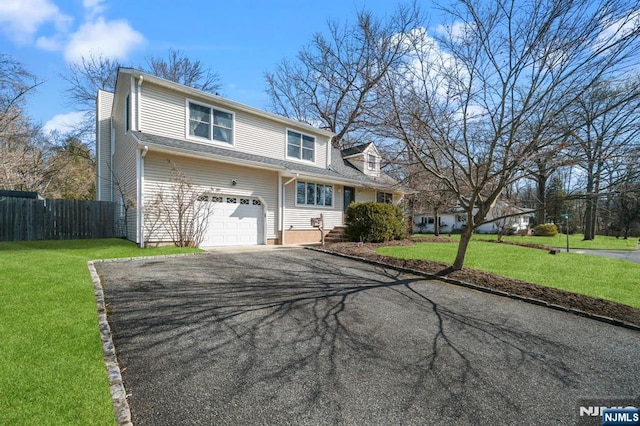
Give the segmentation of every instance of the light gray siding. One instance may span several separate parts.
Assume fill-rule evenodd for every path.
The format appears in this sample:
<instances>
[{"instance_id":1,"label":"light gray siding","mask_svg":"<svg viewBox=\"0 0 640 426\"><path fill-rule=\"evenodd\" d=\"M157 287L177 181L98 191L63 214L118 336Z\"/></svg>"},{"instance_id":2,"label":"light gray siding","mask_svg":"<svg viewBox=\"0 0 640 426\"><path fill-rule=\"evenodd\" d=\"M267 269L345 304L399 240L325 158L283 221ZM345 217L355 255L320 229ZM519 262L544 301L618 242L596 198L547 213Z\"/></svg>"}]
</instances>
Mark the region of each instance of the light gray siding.
<instances>
[{"instance_id":1,"label":"light gray siding","mask_svg":"<svg viewBox=\"0 0 640 426\"><path fill-rule=\"evenodd\" d=\"M97 201L112 201L111 157L111 116L114 94L110 92L99 90L96 102L96 177L97 192L96 190Z\"/></svg>"},{"instance_id":2,"label":"light gray siding","mask_svg":"<svg viewBox=\"0 0 640 426\"><path fill-rule=\"evenodd\" d=\"M178 139L184 139L186 132L185 98L160 87L147 83L143 82L141 93L141 131L160 135Z\"/></svg>"},{"instance_id":3,"label":"light gray siding","mask_svg":"<svg viewBox=\"0 0 640 426\"><path fill-rule=\"evenodd\" d=\"M123 236L130 240L138 242L137 235L137 161L138 157L137 148L137 142L126 129L126 98L131 93L132 81L129 75L120 74L116 87L117 91L112 113L112 122L115 135L115 144L112 161L113 166L112 185L112 197L119 207L116 212L117 220L123 231ZM135 98L130 96L130 114L134 109Z\"/></svg>"},{"instance_id":4,"label":"light gray siding","mask_svg":"<svg viewBox=\"0 0 640 426\"><path fill-rule=\"evenodd\" d=\"M358 188L356 191L356 202L360 203L363 202L375 202L376 200L376 190Z\"/></svg>"},{"instance_id":5,"label":"light gray siding","mask_svg":"<svg viewBox=\"0 0 640 426\"><path fill-rule=\"evenodd\" d=\"M323 215L325 229L331 229L336 226L341 226L343 223L343 190L341 185L334 185L334 206L330 208L324 207L302 206L296 206L296 180L285 187L285 211L284 230L309 230L316 229L310 225L311 218L317 218ZM311 180L304 180L311 182Z\"/></svg>"},{"instance_id":6,"label":"light gray siding","mask_svg":"<svg viewBox=\"0 0 640 426\"><path fill-rule=\"evenodd\" d=\"M233 145L211 142L219 146L239 151L277 159L286 159L287 129L294 130L314 137L316 142L314 165L325 168L328 162L327 149L330 140L321 133L313 133L309 129L297 128L293 125L288 126L283 123L244 111L234 111L223 105L217 105L215 100L195 97L188 97L183 94L143 81L141 93L141 131L177 139L187 138L200 143L209 143L200 139L191 139L187 134L187 100L212 106L234 113L234 130ZM310 162L301 162L308 165Z\"/></svg>"},{"instance_id":7,"label":"light gray siding","mask_svg":"<svg viewBox=\"0 0 640 426\"><path fill-rule=\"evenodd\" d=\"M145 167L144 174L144 194L145 216L146 220L152 220L154 215L152 209L153 203L160 192L164 191L164 196L170 196L175 187L172 183L172 162L181 171L197 192L204 194L219 194L252 197L261 199L266 205L266 215L265 222L267 238L276 238L277 196L278 176L276 172L259 169L251 169L236 165L201 159L171 155L149 151L144 160ZM145 235L151 241L168 241L168 233L157 230L151 223L145 223L145 228L154 231L153 235ZM231 184L234 179L237 185Z\"/></svg>"}]
</instances>

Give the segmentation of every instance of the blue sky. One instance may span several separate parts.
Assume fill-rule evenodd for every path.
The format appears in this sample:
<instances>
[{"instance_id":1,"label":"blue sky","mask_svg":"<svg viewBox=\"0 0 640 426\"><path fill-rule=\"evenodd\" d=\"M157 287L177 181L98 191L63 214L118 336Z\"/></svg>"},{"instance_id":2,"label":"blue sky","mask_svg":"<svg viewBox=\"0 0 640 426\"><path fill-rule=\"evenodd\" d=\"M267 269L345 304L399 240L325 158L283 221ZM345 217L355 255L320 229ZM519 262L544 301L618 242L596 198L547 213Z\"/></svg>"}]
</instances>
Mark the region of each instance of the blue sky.
<instances>
[{"instance_id":1,"label":"blue sky","mask_svg":"<svg viewBox=\"0 0 640 426\"><path fill-rule=\"evenodd\" d=\"M169 48L179 49L192 59L198 59L219 73L222 86L221 95L260 108L266 108L268 101L265 91L264 72L272 70L284 57L291 57L318 32L325 32L327 19L353 20L357 10L365 7L379 16L391 15L397 7L396 2L386 0L262 1L213 1L85 0L0 0L0 52L9 54L45 82L28 98L28 112L35 121L52 128L64 129L64 124L70 124L80 116L65 98L66 83L59 76L67 70L68 63L90 54L101 54L118 59L124 65L138 67L150 56L166 56Z\"/></svg>"}]
</instances>

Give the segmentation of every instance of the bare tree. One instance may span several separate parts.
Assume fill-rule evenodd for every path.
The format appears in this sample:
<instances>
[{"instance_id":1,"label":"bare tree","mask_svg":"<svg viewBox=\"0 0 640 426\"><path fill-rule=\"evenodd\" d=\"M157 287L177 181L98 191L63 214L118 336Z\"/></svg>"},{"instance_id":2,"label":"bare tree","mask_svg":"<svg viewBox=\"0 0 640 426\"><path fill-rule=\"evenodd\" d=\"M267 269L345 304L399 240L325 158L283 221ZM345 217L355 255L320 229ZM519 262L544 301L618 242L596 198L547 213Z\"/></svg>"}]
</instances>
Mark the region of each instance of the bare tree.
<instances>
[{"instance_id":1,"label":"bare tree","mask_svg":"<svg viewBox=\"0 0 640 426\"><path fill-rule=\"evenodd\" d=\"M92 55L88 57L82 57L80 61L70 63L67 73L60 75L68 84L66 91L68 103L76 108L80 110L91 110L95 109L95 103L98 90L114 91L117 77L117 73L120 63L116 60L100 55L96 56Z\"/></svg>"},{"instance_id":2,"label":"bare tree","mask_svg":"<svg viewBox=\"0 0 640 426\"><path fill-rule=\"evenodd\" d=\"M146 71L156 76L175 82L207 92L214 93L220 90L221 86L218 74L202 64L200 60L192 60L181 51L176 49L170 48L168 54L168 58L152 57L147 60L147 64Z\"/></svg>"},{"instance_id":3,"label":"bare tree","mask_svg":"<svg viewBox=\"0 0 640 426\"><path fill-rule=\"evenodd\" d=\"M51 182L53 173L50 157L51 153L47 142L38 131L32 129L33 133L29 137L11 138L5 141L6 145L0 149L0 188L12 190L32 191L42 193L46 193Z\"/></svg>"},{"instance_id":4,"label":"bare tree","mask_svg":"<svg viewBox=\"0 0 640 426\"><path fill-rule=\"evenodd\" d=\"M595 238L600 196L603 191L605 192L617 186L622 180L631 178L628 174L623 173L625 161L632 149L638 146L638 138L640 134L640 90L637 77L617 83L606 81L591 86L580 94L571 108L567 110L567 120L572 126L571 150L578 166L584 174L586 183L584 195L586 202L584 240L591 240Z\"/></svg>"},{"instance_id":5,"label":"bare tree","mask_svg":"<svg viewBox=\"0 0 640 426\"><path fill-rule=\"evenodd\" d=\"M80 139L95 132L95 105L98 89L113 92L115 88L118 70L121 65L118 61L101 55L96 56L91 55L69 65L68 71L60 76L67 82L66 96L69 104L80 111L85 111L85 120L69 135ZM218 90L220 86L217 74L204 67L199 60L192 60L177 50L169 49L169 55L167 60L155 57L148 59L148 67L141 67L151 74L201 90L211 92Z\"/></svg>"},{"instance_id":6,"label":"bare tree","mask_svg":"<svg viewBox=\"0 0 640 426\"><path fill-rule=\"evenodd\" d=\"M395 127L396 135L412 150L424 169L444 182L456 196L467 217L467 227L462 233L453 269L462 269L471 233L486 220L488 213L506 187L528 175L536 158L559 149L566 141L549 136L557 135L558 119L576 100L581 91L606 78L618 75L635 63L640 31L636 5L617 0L579 2L571 0L544 1L540 2L462 0L441 11L452 19L437 38L416 30L412 40L413 60L402 71L387 77L385 95L389 109L384 124Z\"/></svg>"},{"instance_id":7,"label":"bare tree","mask_svg":"<svg viewBox=\"0 0 640 426\"><path fill-rule=\"evenodd\" d=\"M622 235L626 240L631 234L632 227L640 225L640 183L636 182L624 182L617 190L613 198L612 207L614 219L613 225Z\"/></svg>"},{"instance_id":8,"label":"bare tree","mask_svg":"<svg viewBox=\"0 0 640 426\"><path fill-rule=\"evenodd\" d=\"M27 136L31 133L31 126L28 126L27 133L23 132L26 120L26 115L23 108L26 97L36 89L41 83L36 76L25 69L22 64L6 54L0 54L0 146L6 145L6 139Z\"/></svg>"},{"instance_id":9,"label":"bare tree","mask_svg":"<svg viewBox=\"0 0 640 426\"><path fill-rule=\"evenodd\" d=\"M456 207L456 197L444 183L440 180L435 178L422 170L416 172L411 180L411 187L415 192L413 196L414 210L423 211L429 210L434 218L434 236L440 236L440 214Z\"/></svg>"},{"instance_id":10,"label":"bare tree","mask_svg":"<svg viewBox=\"0 0 640 426\"><path fill-rule=\"evenodd\" d=\"M275 71L266 73L267 91L270 97L272 110L279 114L330 130L336 134L333 142L335 147L343 148L358 141L358 132L363 132L368 125L364 113L377 102L374 89L385 75L400 64L407 50L403 41L409 32L420 23L420 14L415 4L409 6L399 6L397 13L387 20L378 19L369 11L358 11L356 22L342 25L334 21L328 23L329 36L315 34L311 42L299 52L295 59L285 59L276 67Z\"/></svg>"},{"instance_id":11,"label":"bare tree","mask_svg":"<svg viewBox=\"0 0 640 426\"><path fill-rule=\"evenodd\" d=\"M145 238L148 242L151 238L158 238L157 233L166 232L176 247L190 247L199 246L205 237L209 218L213 204L213 200L196 186L191 183L184 173L175 163L171 162L171 171L172 177L170 186L159 188L155 197L145 208Z\"/></svg>"},{"instance_id":12,"label":"bare tree","mask_svg":"<svg viewBox=\"0 0 640 426\"><path fill-rule=\"evenodd\" d=\"M95 198L96 185L95 176L95 160L91 149L87 144L76 138L72 137L67 137L61 142L54 145L51 149L51 153L49 161L51 177L51 181L44 195L50 198L79 199L91 200Z\"/></svg>"}]
</instances>

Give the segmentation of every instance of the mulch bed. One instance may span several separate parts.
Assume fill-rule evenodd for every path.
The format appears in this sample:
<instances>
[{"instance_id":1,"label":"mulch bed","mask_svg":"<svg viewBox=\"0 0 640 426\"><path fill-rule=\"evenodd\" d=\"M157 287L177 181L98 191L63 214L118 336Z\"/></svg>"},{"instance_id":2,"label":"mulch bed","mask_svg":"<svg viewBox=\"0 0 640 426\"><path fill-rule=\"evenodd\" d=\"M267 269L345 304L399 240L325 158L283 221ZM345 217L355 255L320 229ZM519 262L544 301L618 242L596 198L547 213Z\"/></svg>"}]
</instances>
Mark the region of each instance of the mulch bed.
<instances>
[{"instance_id":1,"label":"mulch bed","mask_svg":"<svg viewBox=\"0 0 640 426\"><path fill-rule=\"evenodd\" d=\"M379 244L369 243L336 243L326 245L323 250L357 257L390 265L419 271L438 277L448 278L482 287L536 300L563 307L572 309L638 326L640 326L640 309L606 300L590 297L502 276L466 267L459 271L453 271L450 264L426 260L406 260L377 254L375 249L385 246L406 246L413 245L417 242L455 242L451 239L446 237L422 237L409 240L393 241ZM533 248L549 250L545 245Z\"/></svg>"}]
</instances>

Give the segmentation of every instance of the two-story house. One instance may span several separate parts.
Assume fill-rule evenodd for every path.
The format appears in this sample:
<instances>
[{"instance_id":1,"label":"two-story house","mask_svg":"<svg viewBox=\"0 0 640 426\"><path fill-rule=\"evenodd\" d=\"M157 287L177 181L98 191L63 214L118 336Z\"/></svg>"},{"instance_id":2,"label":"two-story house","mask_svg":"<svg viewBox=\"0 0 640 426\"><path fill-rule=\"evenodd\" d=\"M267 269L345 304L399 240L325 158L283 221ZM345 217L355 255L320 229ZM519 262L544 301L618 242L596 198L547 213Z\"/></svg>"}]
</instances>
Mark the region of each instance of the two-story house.
<instances>
[{"instance_id":1,"label":"two-story house","mask_svg":"<svg viewBox=\"0 0 640 426\"><path fill-rule=\"evenodd\" d=\"M348 203L369 201L398 202L404 194L394 181L380 171L380 155L372 143L341 151L332 147L332 133L312 126L185 86L131 68L120 68L114 93L99 90L96 109L97 198L118 202L117 214L127 238L141 245L171 242L166 229L150 224L150 207L164 191L171 191L172 169L178 168L192 187L199 191L199 201L212 203L202 246L308 243L320 241L320 234L310 221L322 215L326 232L342 224Z\"/></svg>"}]
</instances>

